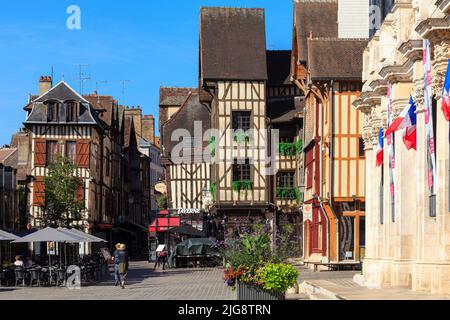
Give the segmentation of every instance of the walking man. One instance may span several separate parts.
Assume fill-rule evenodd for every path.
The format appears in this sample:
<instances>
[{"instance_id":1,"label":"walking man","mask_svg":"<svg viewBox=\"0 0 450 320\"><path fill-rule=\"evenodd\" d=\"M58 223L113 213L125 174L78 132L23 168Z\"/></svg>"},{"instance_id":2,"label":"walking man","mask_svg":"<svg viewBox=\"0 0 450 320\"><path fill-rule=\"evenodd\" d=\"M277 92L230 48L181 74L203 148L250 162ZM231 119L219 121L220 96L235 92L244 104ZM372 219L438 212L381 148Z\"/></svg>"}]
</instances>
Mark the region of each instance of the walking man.
<instances>
[{"instance_id":1,"label":"walking man","mask_svg":"<svg viewBox=\"0 0 450 320\"><path fill-rule=\"evenodd\" d=\"M118 286L120 282L119 265L119 253L121 244L119 243L118 242L115 246L116 250L115 250L112 258L114 263L114 270L115 286Z\"/></svg>"},{"instance_id":2,"label":"walking man","mask_svg":"<svg viewBox=\"0 0 450 320\"><path fill-rule=\"evenodd\" d=\"M127 250L126 252L126 248L125 244L120 244L120 249L118 255L118 259L119 263L118 267L120 276L120 280L121 288L124 289L125 287L125 283L128 271L129 265L129 258Z\"/></svg>"}]
</instances>

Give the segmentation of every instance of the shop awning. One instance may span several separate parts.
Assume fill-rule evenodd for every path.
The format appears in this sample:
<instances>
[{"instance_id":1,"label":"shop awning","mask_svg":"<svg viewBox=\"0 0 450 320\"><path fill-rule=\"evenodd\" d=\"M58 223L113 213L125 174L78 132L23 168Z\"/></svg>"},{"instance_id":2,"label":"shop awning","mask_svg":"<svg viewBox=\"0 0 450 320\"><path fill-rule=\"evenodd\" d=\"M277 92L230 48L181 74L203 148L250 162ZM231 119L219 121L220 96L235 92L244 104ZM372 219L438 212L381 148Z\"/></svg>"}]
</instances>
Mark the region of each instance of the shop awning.
<instances>
[{"instance_id":1,"label":"shop awning","mask_svg":"<svg viewBox=\"0 0 450 320\"><path fill-rule=\"evenodd\" d=\"M152 233L157 232L164 232L171 228L179 227L181 225L181 221L180 217L158 217L150 226L148 230L148 231Z\"/></svg>"}]
</instances>

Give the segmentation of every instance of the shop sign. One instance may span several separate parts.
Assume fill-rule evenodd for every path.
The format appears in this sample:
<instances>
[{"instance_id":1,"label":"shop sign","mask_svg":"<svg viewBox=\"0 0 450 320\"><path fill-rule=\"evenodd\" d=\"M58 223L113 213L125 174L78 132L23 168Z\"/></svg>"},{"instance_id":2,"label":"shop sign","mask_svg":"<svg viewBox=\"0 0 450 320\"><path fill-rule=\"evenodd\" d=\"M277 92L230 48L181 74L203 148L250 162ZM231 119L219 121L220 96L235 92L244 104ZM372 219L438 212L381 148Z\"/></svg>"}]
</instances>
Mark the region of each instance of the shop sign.
<instances>
[{"instance_id":1,"label":"shop sign","mask_svg":"<svg viewBox=\"0 0 450 320\"><path fill-rule=\"evenodd\" d=\"M312 204L303 204L303 221L309 220L312 221Z\"/></svg>"}]
</instances>

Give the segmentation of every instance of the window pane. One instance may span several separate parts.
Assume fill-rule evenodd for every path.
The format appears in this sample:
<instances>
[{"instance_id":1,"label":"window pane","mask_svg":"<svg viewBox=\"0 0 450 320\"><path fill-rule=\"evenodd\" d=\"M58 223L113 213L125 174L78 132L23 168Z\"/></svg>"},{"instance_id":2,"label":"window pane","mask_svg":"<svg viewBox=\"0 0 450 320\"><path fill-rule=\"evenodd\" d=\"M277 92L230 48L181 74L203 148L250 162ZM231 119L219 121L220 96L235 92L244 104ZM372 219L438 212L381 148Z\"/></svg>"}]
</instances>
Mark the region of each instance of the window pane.
<instances>
[{"instance_id":1,"label":"window pane","mask_svg":"<svg viewBox=\"0 0 450 320\"><path fill-rule=\"evenodd\" d=\"M66 108L67 114L67 122L73 122L77 121L78 114L77 109L77 104L74 102L70 102L66 104L67 110Z\"/></svg>"},{"instance_id":2,"label":"window pane","mask_svg":"<svg viewBox=\"0 0 450 320\"><path fill-rule=\"evenodd\" d=\"M76 142L70 141L66 143L66 157L72 161L72 163L75 163L76 159Z\"/></svg>"},{"instance_id":3,"label":"window pane","mask_svg":"<svg viewBox=\"0 0 450 320\"><path fill-rule=\"evenodd\" d=\"M233 168L233 181L251 180L251 167L249 161L250 160L246 158L245 163L241 163L236 160L234 161Z\"/></svg>"},{"instance_id":4,"label":"window pane","mask_svg":"<svg viewBox=\"0 0 450 320\"><path fill-rule=\"evenodd\" d=\"M234 112L232 113L233 123L233 130L241 130L246 131L250 129L250 122L251 112L244 111L240 111L238 112Z\"/></svg>"},{"instance_id":5,"label":"window pane","mask_svg":"<svg viewBox=\"0 0 450 320\"><path fill-rule=\"evenodd\" d=\"M58 104L54 102L50 102L47 106L47 118L48 122L53 122L57 121L58 117Z\"/></svg>"},{"instance_id":6,"label":"window pane","mask_svg":"<svg viewBox=\"0 0 450 320\"><path fill-rule=\"evenodd\" d=\"M56 141L47 141L46 146L46 158L48 163L52 163L56 162L58 152L57 143Z\"/></svg>"}]
</instances>

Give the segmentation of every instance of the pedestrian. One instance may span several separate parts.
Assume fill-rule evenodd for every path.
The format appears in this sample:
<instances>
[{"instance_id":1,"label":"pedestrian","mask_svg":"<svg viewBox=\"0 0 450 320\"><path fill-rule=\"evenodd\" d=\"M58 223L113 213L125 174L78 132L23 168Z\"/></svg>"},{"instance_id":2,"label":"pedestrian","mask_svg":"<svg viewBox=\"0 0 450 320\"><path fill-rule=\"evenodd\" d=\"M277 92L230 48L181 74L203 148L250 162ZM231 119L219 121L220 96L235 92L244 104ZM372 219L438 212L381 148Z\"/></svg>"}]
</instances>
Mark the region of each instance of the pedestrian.
<instances>
[{"instance_id":1,"label":"pedestrian","mask_svg":"<svg viewBox=\"0 0 450 320\"><path fill-rule=\"evenodd\" d=\"M24 263L22 257L20 256L16 256L15 259L14 266L23 268L24 267Z\"/></svg>"},{"instance_id":2,"label":"pedestrian","mask_svg":"<svg viewBox=\"0 0 450 320\"><path fill-rule=\"evenodd\" d=\"M120 280L121 288L124 289L125 287L125 283L129 267L129 257L125 244L121 244L120 247L118 258L119 262L119 268Z\"/></svg>"},{"instance_id":3,"label":"pedestrian","mask_svg":"<svg viewBox=\"0 0 450 320\"><path fill-rule=\"evenodd\" d=\"M29 254L26 258L26 259L24 263L24 267L25 269L29 269L32 268L33 264L33 263L32 259L30 255Z\"/></svg>"},{"instance_id":4,"label":"pedestrian","mask_svg":"<svg viewBox=\"0 0 450 320\"><path fill-rule=\"evenodd\" d=\"M120 282L119 265L119 255L121 243L117 243L115 246L116 250L114 252L112 259L114 263L114 270L115 286L118 286Z\"/></svg>"},{"instance_id":5,"label":"pedestrian","mask_svg":"<svg viewBox=\"0 0 450 320\"><path fill-rule=\"evenodd\" d=\"M162 251L158 252L157 253L157 261L155 262L154 269L155 270L157 266L162 264L163 270L165 270L165 266L167 262L167 252L165 250L165 246L164 249Z\"/></svg>"}]
</instances>

